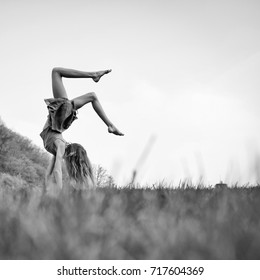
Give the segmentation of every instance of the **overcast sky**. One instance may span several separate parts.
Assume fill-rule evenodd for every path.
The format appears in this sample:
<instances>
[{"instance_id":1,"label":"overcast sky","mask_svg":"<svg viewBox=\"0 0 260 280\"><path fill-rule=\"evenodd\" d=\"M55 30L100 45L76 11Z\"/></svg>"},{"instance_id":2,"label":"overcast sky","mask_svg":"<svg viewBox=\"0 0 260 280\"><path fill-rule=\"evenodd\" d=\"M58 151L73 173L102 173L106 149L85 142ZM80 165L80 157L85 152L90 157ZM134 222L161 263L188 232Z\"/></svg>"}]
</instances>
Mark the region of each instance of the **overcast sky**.
<instances>
[{"instance_id":1,"label":"overcast sky","mask_svg":"<svg viewBox=\"0 0 260 280\"><path fill-rule=\"evenodd\" d=\"M91 79L63 79L70 98L92 91L96 92L108 116L126 136L120 137L108 134L105 126L89 105L79 110L78 119L63 137L68 141L81 143L86 149L92 162L102 165L113 175L119 184L129 182L134 168L138 168L137 180L141 183L152 183L163 179L167 182L178 183L180 179L190 178L196 183L202 175L206 183L214 184L221 180L228 182L255 182L258 176L253 168L260 146L259 124L260 120L260 81L259 77L260 63L260 2L249 0L163 0L159 1L137 0L128 1L48 0L43 1L29 0L0 0L0 32L1 36L0 55L1 92L0 115L8 127L26 136L39 146L43 147L39 134L48 115L43 99L52 96L50 75L52 67L57 66L93 71L112 68L113 72L103 77L97 85Z\"/></svg>"}]
</instances>

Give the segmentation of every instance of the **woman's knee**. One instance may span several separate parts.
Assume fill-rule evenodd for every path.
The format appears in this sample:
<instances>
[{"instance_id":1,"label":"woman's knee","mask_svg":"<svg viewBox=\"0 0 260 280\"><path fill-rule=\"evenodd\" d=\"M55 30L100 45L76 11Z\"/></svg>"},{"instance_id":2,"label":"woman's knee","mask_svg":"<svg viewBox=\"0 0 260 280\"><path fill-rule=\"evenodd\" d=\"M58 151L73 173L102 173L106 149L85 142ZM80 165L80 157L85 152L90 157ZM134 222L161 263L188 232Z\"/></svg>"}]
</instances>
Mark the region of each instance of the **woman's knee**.
<instances>
[{"instance_id":1,"label":"woman's knee","mask_svg":"<svg viewBox=\"0 0 260 280\"><path fill-rule=\"evenodd\" d=\"M61 76L60 69L59 67L54 67L52 70L52 77L59 76Z\"/></svg>"},{"instance_id":2,"label":"woman's knee","mask_svg":"<svg viewBox=\"0 0 260 280\"><path fill-rule=\"evenodd\" d=\"M89 98L90 97L92 102L98 99L98 98L95 92L90 92L89 94Z\"/></svg>"}]
</instances>

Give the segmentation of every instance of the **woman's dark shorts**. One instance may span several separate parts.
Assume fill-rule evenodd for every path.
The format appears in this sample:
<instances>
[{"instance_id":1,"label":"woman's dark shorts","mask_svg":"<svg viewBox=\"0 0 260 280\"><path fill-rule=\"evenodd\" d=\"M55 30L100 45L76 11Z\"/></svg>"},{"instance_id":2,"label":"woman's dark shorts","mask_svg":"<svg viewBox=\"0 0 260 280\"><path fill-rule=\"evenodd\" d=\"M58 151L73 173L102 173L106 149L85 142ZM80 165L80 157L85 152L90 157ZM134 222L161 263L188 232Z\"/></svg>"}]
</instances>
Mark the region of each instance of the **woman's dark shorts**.
<instances>
[{"instance_id":1,"label":"woman's dark shorts","mask_svg":"<svg viewBox=\"0 0 260 280\"><path fill-rule=\"evenodd\" d=\"M66 98L49 98L51 99L46 99L44 100L47 105L48 110L49 114L48 118L50 126L53 130L61 133L62 132L68 128L77 117L76 116L77 112L75 109L74 102L69 100Z\"/></svg>"}]
</instances>

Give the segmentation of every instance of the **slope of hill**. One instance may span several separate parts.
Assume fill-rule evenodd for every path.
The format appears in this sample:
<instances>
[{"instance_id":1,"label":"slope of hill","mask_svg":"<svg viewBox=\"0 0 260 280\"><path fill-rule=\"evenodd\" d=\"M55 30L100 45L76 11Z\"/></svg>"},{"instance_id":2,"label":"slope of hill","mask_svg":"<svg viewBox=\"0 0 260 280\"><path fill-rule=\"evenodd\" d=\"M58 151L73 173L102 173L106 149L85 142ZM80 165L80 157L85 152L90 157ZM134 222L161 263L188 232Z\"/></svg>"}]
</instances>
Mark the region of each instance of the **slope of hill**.
<instances>
[{"instance_id":1,"label":"slope of hill","mask_svg":"<svg viewBox=\"0 0 260 280\"><path fill-rule=\"evenodd\" d=\"M10 129L0 120L0 182L11 187L24 187L22 186L40 187L43 185L45 172L49 159L49 155L31 142L30 140L15 132Z\"/></svg>"}]
</instances>

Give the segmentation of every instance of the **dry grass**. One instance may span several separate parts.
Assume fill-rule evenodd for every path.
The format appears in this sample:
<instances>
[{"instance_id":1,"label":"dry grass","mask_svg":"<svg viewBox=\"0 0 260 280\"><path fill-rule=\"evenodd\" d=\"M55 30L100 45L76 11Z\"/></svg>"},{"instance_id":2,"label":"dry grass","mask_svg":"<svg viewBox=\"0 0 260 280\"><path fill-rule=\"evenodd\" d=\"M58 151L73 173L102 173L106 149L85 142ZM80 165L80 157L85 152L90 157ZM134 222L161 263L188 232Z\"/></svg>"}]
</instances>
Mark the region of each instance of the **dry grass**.
<instances>
[{"instance_id":1,"label":"dry grass","mask_svg":"<svg viewBox=\"0 0 260 280\"><path fill-rule=\"evenodd\" d=\"M55 198L44 196L39 188L13 187L2 180L0 188L0 259L260 259L260 191L259 187L249 188L217 188L211 189L203 188L180 188L176 189L168 188L145 188L137 189L128 187L124 188L100 188L93 190L64 193Z\"/></svg>"}]
</instances>

